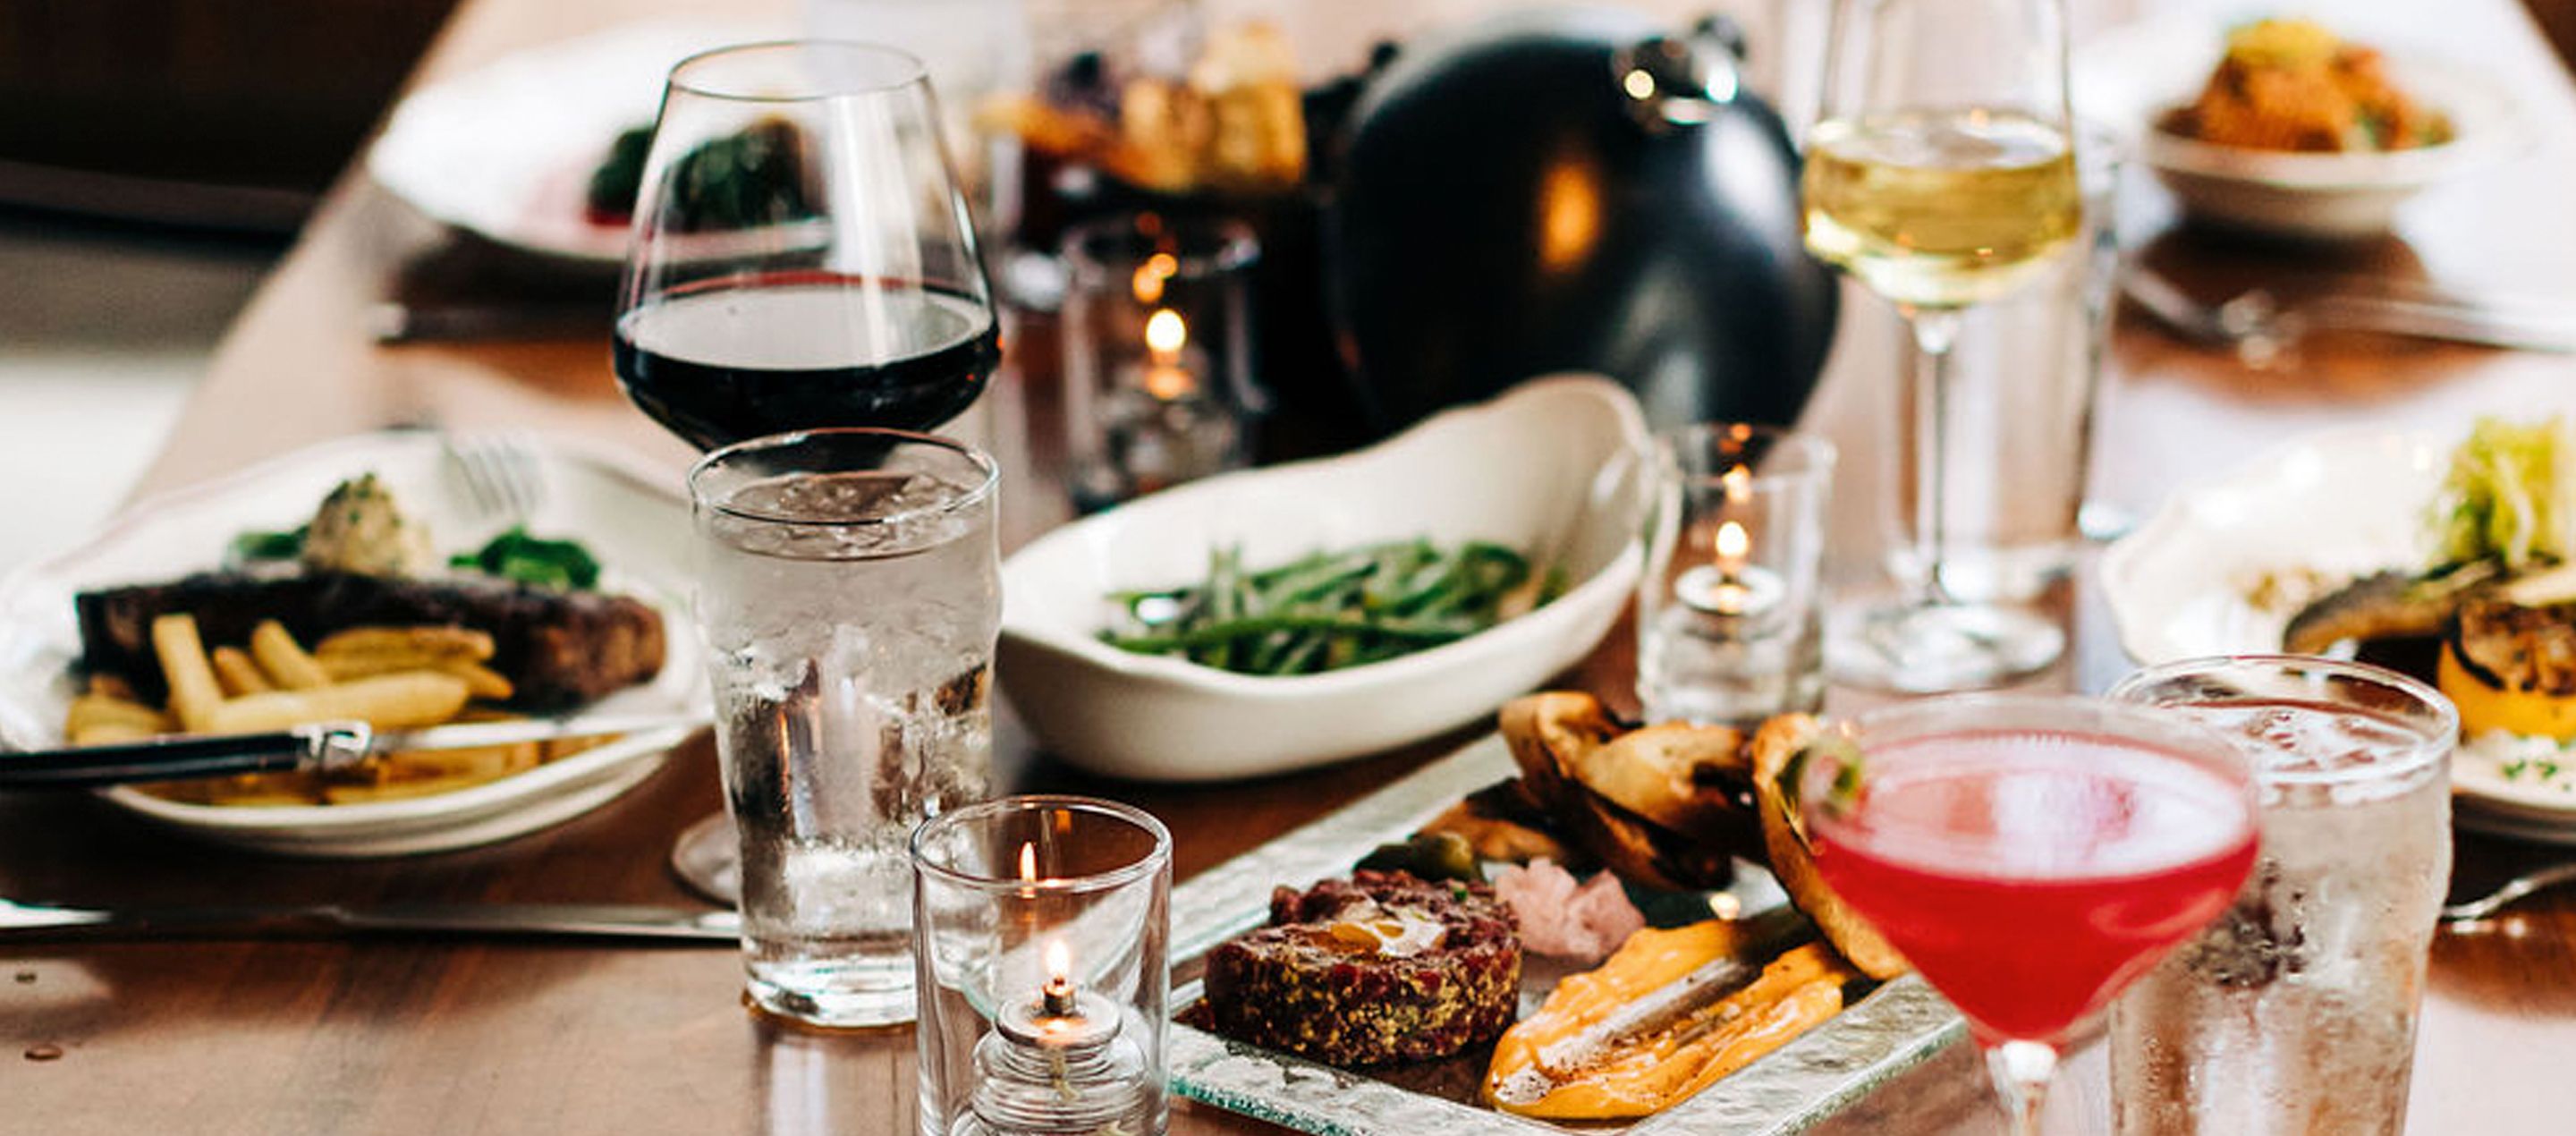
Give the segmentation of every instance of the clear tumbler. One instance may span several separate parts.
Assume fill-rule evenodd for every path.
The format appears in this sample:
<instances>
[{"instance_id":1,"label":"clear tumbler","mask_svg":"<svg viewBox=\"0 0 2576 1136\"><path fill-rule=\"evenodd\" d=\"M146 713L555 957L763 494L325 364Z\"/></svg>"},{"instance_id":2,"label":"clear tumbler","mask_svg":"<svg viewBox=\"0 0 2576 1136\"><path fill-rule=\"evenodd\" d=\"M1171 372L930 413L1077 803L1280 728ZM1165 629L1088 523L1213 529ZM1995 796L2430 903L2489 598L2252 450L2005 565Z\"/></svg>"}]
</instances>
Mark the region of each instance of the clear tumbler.
<instances>
[{"instance_id":1,"label":"clear tumbler","mask_svg":"<svg viewBox=\"0 0 2576 1136\"><path fill-rule=\"evenodd\" d=\"M917 1034L921 1136L1029 1136L1083 1133L1163 1136L1169 1119L1165 1085L1171 837L1154 817L1126 805L1078 797L1036 796L1001 799L949 813L921 825L913 837L918 985L925 995Z\"/></svg>"},{"instance_id":2,"label":"clear tumbler","mask_svg":"<svg viewBox=\"0 0 2576 1136\"><path fill-rule=\"evenodd\" d=\"M750 999L765 1011L823 1026L867 1026L912 1020L914 1008L907 836L919 821L985 797L990 765L989 669L998 631L1000 591L994 517L997 471L989 457L954 441L898 431L847 428L777 435L716 450L689 476L702 560L696 606L714 681L718 744L729 811L739 834L743 942Z\"/></svg>"},{"instance_id":3,"label":"clear tumbler","mask_svg":"<svg viewBox=\"0 0 2576 1136\"><path fill-rule=\"evenodd\" d=\"M2455 710L2440 694L2411 678L2370 666L2302 657L2246 656L2181 661L2134 674L2110 692L2112 699L2173 709L2227 735L2253 760L2260 804L2261 858L2233 909L2166 960L2114 1005L2111 1047L2116 1128L2124 1136L2194 1133L2396 1135L2404 1129L2418 1012L2431 939L2448 883L2451 855L2448 768L2458 729Z\"/></svg>"}]
</instances>

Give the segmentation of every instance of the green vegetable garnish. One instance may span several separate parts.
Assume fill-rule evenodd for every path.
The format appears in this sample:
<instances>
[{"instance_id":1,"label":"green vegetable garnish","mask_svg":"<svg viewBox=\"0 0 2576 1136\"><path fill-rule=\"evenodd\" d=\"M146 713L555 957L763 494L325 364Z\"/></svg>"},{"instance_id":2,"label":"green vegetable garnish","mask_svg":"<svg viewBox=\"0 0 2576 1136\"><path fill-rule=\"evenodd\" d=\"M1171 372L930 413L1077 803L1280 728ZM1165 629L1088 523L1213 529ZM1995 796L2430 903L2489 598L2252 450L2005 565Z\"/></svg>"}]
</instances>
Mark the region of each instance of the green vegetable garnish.
<instances>
[{"instance_id":1,"label":"green vegetable garnish","mask_svg":"<svg viewBox=\"0 0 2576 1136\"><path fill-rule=\"evenodd\" d=\"M246 561L266 561L291 560L300 556L309 530L309 524L285 531L247 530L238 534L232 541L231 549L236 558Z\"/></svg>"},{"instance_id":2,"label":"green vegetable garnish","mask_svg":"<svg viewBox=\"0 0 2576 1136\"><path fill-rule=\"evenodd\" d=\"M2563 439L2560 419L2555 416L2535 424L2522 425L2495 418L2481 418L2455 452L2427 521L2435 533L2437 564L2447 568L2488 560L2508 571L2566 560L2576 539L2571 539L2568 494L2576 491L2576 475L2569 468L2576 455Z\"/></svg>"},{"instance_id":3,"label":"green vegetable garnish","mask_svg":"<svg viewBox=\"0 0 2576 1136\"><path fill-rule=\"evenodd\" d=\"M527 585L579 590L595 587L600 569L594 557L578 542L533 537L522 527L514 527L494 538L477 552L456 554L449 563L455 567L476 570Z\"/></svg>"},{"instance_id":4,"label":"green vegetable garnish","mask_svg":"<svg viewBox=\"0 0 2576 1136\"><path fill-rule=\"evenodd\" d=\"M1863 794L1864 751L1856 740L1845 734L1826 734L1816 739L1805 753L1800 754L1795 769L1802 776L1805 759L1815 753L1826 753L1835 763L1834 775L1821 806L1827 812L1839 817L1847 814L1858 805Z\"/></svg>"},{"instance_id":5,"label":"green vegetable garnish","mask_svg":"<svg viewBox=\"0 0 2576 1136\"><path fill-rule=\"evenodd\" d=\"M1307 674L1379 661L1465 637L1549 599L1562 589L1561 572L1535 573L1526 556L1500 545L1472 541L1450 551L1418 539L1313 555L1257 572L1245 569L1239 547L1214 548L1204 580L1182 587L1114 593L1109 598L1123 609L1121 624L1102 633L1102 640L1125 651L1179 656L1212 667L1256 675Z\"/></svg>"}]
</instances>

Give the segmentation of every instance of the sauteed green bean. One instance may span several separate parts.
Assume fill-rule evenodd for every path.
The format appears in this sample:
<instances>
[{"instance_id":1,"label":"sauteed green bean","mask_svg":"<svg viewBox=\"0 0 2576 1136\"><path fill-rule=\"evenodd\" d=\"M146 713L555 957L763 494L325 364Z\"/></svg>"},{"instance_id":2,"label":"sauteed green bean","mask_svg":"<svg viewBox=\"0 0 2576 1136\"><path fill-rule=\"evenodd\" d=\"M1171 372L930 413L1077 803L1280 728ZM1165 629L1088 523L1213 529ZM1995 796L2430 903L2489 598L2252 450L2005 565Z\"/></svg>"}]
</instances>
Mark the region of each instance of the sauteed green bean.
<instances>
[{"instance_id":1,"label":"sauteed green bean","mask_svg":"<svg viewBox=\"0 0 2576 1136\"><path fill-rule=\"evenodd\" d=\"M1449 550L1420 539L1314 554L1269 569L1247 570L1237 545L1212 549L1205 578L1180 587L1112 593L1123 614L1118 626L1102 633L1104 641L1125 651L1182 656L1196 663L1242 673L1273 676L1309 674L1381 661L1466 637L1546 602L1562 590L1559 571L1536 572L1526 556L1502 545L1473 540Z\"/></svg>"}]
</instances>

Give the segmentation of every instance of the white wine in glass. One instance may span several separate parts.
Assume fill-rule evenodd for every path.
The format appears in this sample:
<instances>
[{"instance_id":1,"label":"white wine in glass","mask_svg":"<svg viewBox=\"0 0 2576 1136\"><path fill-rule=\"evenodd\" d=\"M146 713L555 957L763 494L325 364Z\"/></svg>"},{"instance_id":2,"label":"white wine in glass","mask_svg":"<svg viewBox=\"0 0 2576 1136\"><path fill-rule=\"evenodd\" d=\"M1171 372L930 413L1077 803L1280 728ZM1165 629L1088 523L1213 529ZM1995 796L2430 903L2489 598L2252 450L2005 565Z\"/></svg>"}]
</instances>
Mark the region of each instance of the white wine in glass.
<instances>
[{"instance_id":1,"label":"white wine in glass","mask_svg":"<svg viewBox=\"0 0 2576 1136\"><path fill-rule=\"evenodd\" d=\"M1802 217L1808 249L1895 305L1913 333L1916 363L1910 381L1914 556L1921 575L1912 596L1838 621L1828 649L1829 666L1843 680L1910 693L1993 686L2039 670L2060 656L2065 637L2054 621L2021 607L1960 602L1945 590L1944 473L1949 357L1963 309L2013 293L2041 278L2083 229L2082 200L2069 128L2063 0L1838 0L1821 119L1809 133L1802 183Z\"/></svg>"},{"instance_id":2,"label":"white wine in glass","mask_svg":"<svg viewBox=\"0 0 2576 1136\"><path fill-rule=\"evenodd\" d=\"M2019 111L1974 109L1905 111L1822 124L1810 137L1805 192L1808 245L1819 257L1842 268L1889 301L1921 308L1956 308L1992 300L2017 289L2039 274L2081 229L2081 202L2064 129Z\"/></svg>"}]
</instances>

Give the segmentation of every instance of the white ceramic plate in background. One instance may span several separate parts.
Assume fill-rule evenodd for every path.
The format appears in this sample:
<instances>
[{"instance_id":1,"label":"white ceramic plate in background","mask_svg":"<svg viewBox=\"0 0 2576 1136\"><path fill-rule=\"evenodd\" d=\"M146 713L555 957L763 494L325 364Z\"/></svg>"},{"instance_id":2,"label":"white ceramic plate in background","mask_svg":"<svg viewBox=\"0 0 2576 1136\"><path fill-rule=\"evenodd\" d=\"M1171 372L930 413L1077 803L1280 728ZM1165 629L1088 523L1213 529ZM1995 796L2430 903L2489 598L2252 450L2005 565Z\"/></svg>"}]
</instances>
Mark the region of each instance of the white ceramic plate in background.
<instances>
[{"instance_id":1,"label":"white ceramic plate in background","mask_svg":"<svg viewBox=\"0 0 2576 1136\"><path fill-rule=\"evenodd\" d=\"M245 529L285 529L307 520L328 490L345 478L372 471L387 483L404 511L425 523L440 554L481 545L504 523L496 518L472 519L436 432L411 431L359 435L300 450L254 467L136 504L81 547L0 579L0 747L34 750L63 744L60 726L77 686L71 669L81 650L72 596L87 588L165 580L216 567L233 537ZM650 773L683 730L631 737L480 786L427 797L329 806L210 806L164 801L124 787L106 792L106 799L204 838L300 855L361 856L435 851L498 840L554 824L604 802ZM580 540L603 564L603 587L636 596L656 609L665 624L665 664L653 682L611 695L584 709L598 714L705 714L710 699L694 627L687 612L689 513L667 476L611 449L569 440L530 439L546 494L528 523L531 532Z\"/></svg>"},{"instance_id":2,"label":"white ceramic plate in background","mask_svg":"<svg viewBox=\"0 0 2576 1136\"><path fill-rule=\"evenodd\" d=\"M635 24L510 55L492 64L424 87L405 97L368 153L368 171L379 184L433 219L515 247L565 258L613 264L623 259L628 226L594 224L585 213L589 177L621 132L654 122L669 69L690 54L720 46L779 38L789 33L786 23L674 20Z\"/></svg>"},{"instance_id":3,"label":"white ceramic plate in background","mask_svg":"<svg viewBox=\"0 0 2576 1136\"><path fill-rule=\"evenodd\" d=\"M1340 457L1225 475L1167 490L1059 529L1018 551L1004 566L1005 611L996 671L1003 691L1049 751L1099 773L1152 780L1205 781L1256 776L1314 766L1407 743L1474 720L1581 659L1607 632L1628 600L1640 568L1635 539L1645 502L1643 455L1649 436L1633 395L1603 378L1563 377L1532 381L1487 404L1445 412L1375 447ZM1502 543L1564 567L1573 585L1556 601L1469 638L1383 663L1308 676L1264 677L1235 674L1175 659L1122 652L1097 639L1116 613L1107 592L1200 579L1212 547L1239 543L1247 564L1277 563L1321 549L1419 537L1451 545L1472 538Z\"/></svg>"},{"instance_id":4,"label":"white ceramic plate in background","mask_svg":"<svg viewBox=\"0 0 2576 1136\"><path fill-rule=\"evenodd\" d=\"M2076 53L2073 99L2079 116L2111 128L2169 189L2187 214L2239 229L2305 239L2331 240L2373 236L2389 229L2401 204L2429 185L2510 156L2527 142L2511 93L2469 67L2408 49L2403 40L2350 31L2351 38L2383 49L2395 85L2450 118L2455 137L2442 145L2396 152L2302 153L2219 145L2173 135L2156 127L2166 113L2194 99L2225 51L2225 26L2204 17L2167 16L2127 25L2091 39Z\"/></svg>"},{"instance_id":5,"label":"white ceramic plate in background","mask_svg":"<svg viewBox=\"0 0 2576 1136\"><path fill-rule=\"evenodd\" d=\"M2265 574L2314 572L2325 587L2380 570L2419 568L2430 554L2423 518L2465 430L2350 428L2300 438L2216 480L2177 492L2147 524L2110 546L2101 562L2103 587L2125 650L2142 665L2208 655L2281 652L2283 629L2300 604L2259 605L2251 596ZM2452 778L2460 825L2529 839L2536 829L2554 829L2553 841L2576 843L2576 792L2507 778L2497 763L2463 749L2454 761Z\"/></svg>"}]
</instances>

